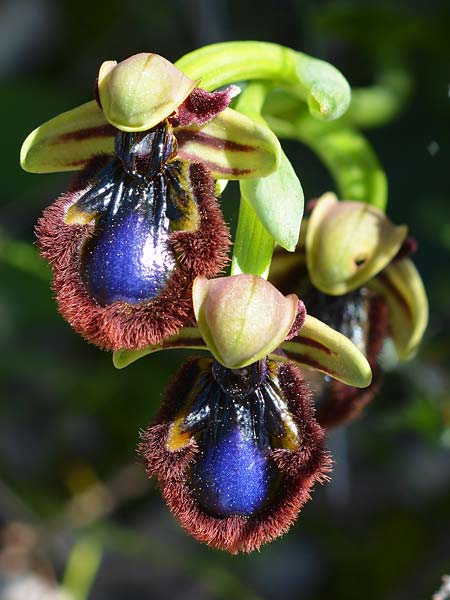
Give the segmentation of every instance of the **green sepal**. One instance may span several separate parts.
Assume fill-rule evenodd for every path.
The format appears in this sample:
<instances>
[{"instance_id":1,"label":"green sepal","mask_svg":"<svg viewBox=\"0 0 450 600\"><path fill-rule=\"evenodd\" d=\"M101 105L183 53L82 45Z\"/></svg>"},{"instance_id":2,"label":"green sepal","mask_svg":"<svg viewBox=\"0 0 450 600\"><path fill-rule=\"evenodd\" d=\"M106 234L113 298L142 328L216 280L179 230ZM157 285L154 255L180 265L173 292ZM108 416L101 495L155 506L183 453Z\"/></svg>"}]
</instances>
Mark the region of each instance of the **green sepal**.
<instances>
[{"instance_id":1,"label":"green sepal","mask_svg":"<svg viewBox=\"0 0 450 600\"><path fill-rule=\"evenodd\" d=\"M115 130L107 121L103 113L95 101L91 101L61 114L45 123L31 132L23 143L20 156L21 165L24 170L34 173L44 173L81 170L95 156L104 154L112 155L114 151L114 140Z\"/></svg>"},{"instance_id":2,"label":"green sepal","mask_svg":"<svg viewBox=\"0 0 450 600\"><path fill-rule=\"evenodd\" d=\"M198 328L194 327L185 327L177 334L164 339L159 345L150 345L140 350L118 350L113 353L113 364L118 369L122 369L143 357L162 350L177 349L183 348L190 349L206 350L208 349L202 337Z\"/></svg>"},{"instance_id":3,"label":"green sepal","mask_svg":"<svg viewBox=\"0 0 450 600\"><path fill-rule=\"evenodd\" d=\"M369 386L372 379L371 368L366 358L350 340L321 321L311 316L307 315L304 323L297 336L290 341L282 343L279 350L270 356L278 360L287 358L297 363L317 370L347 385L362 388Z\"/></svg>"},{"instance_id":4,"label":"green sepal","mask_svg":"<svg viewBox=\"0 0 450 600\"><path fill-rule=\"evenodd\" d=\"M240 274L234 276L210 279L199 277L194 281L192 293L194 311L198 327L210 351L219 362L226 367L233 369L245 367L265 357L281 344L288 334L296 318L299 302L298 297L292 294L285 297L271 284L258 275Z\"/></svg>"},{"instance_id":5,"label":"green sepal","mask_svg":"<svg viewBox=\"0 0 450 600\"><path fill-rule=\"evenodd\" d=\"M166 59L156 54L148 53L138 53L117 64L115 61L105 61L100 68L98 79L98 91L103 111L108 121L117 128L123 131L147 131L165 119L179 107L196 86L196 82L190 79Z\"/></svg>"},{"instance_id":6,"label":"green sepal","mask_svg":"<svg viewBox=\"0 0 450 600\"><path fill-rule=\"evenodd\" d=\"M377 276L368 283L368 288L383 296L389 306L389 316L390 332L400 360L408 360L414 356L421 341L427 325L429 312L427 296L422 280L413 262L406 258L392 263Z\"/></svg>"},{"instance_id":7,"label":"green sepal","mask_svg":"<svg viewBox=\"0 0 450 600\"><path fill-rule=\"evenodd\" d=\"M279 347L270 352L269 357L277 361L291 360L300 365L315 369L348 385L359 387L366 387L370 384L372 375L370 367L365 357L350 340L317 319L308 315L297 337L290 341L283 342ZM198 328L183 328L179 333L166 339L160 345L148 346L140 351L124 350L116 351L113 356L113 364L118 369L124 368L143 357L162 350L186 348L186 349L209 350Z\"/></svg>"},{"instance_id":8,"label":"green sepal","mask_svg":"<svg viewBox=\"0 0 450 600\"><path fill-rule=\"evenodd\" d=\"M395 256L407 234L407 226L394 226L382 212L373 206L363 202L339 201L333 193L327 193L320 198L315 206L309 219L306 235L306 257L309 275L314 286L324 293L332 295L342 295L362 286L383 269Z\"/></svg>"}]
</instances>

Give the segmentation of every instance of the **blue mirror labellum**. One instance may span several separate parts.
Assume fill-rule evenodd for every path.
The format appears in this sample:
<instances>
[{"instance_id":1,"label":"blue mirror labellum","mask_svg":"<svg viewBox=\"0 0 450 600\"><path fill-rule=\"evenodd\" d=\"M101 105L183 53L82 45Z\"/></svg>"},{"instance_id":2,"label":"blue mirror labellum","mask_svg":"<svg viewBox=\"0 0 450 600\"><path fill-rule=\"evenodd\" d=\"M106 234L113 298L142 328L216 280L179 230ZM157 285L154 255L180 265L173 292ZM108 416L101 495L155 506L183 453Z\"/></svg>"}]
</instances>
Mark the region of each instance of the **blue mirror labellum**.
<instances>
[{"instance_id":1,"label":"blue mirror labellum","mask_svg":"<svg viewBox=\"0 0 450 600\"><path fill-rule=\"evenodd\" d=\"M37 235L42 254L53 266L54 284L59 310L72 326L88 340L105 349L139 349L175 333L192 315L190 296L192 283L196 276L214 276L226 263L229 244L229 233L215 198L213 181L203 164L176 159L176 140L169 122L165 121L147 132L116 133L114 158L97 157L81 172L69 193L62 196L46 210L37 227Z\"/></svg>"},{"instance_id":2,"label":"blue mirror labellum","mask_svg":"<svg viewBox=\"0 0 450 600\"><path fill-rule=\"evenodd\" d=\"M149 475L157 476L163 494L172 512L195 538L211 546L231 552L250 551L286 532L309 497L313 483L326 481L330 466L330 459L324 448L324 433L315 420L310 393L297 368L291 363L280 363L264 360L241 369L228 369L211 359L191 359L182 367L167 391L160 411L153 422L143 434L140 449Z\"/></svg>"}]
</instances>

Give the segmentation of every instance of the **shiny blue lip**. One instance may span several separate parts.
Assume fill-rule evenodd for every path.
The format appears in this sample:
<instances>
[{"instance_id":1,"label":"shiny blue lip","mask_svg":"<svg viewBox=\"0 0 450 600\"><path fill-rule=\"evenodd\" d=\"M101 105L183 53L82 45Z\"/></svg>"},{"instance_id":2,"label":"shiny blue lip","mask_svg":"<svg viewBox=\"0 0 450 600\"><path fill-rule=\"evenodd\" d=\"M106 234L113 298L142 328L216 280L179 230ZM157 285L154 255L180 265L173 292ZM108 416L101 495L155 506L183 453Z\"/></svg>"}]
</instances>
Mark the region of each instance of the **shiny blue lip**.
<instances>
[{"instance_id":1,"label":"shiny blue lip","mask_svg":"<svg viewBox=\"0 0 450 600\"><path fill-rule=\"evenodd\" d=\"M94 232L81 248L80 261L80 276L87 293L98 304L104 307L120 300L132 305L149 302L163 293L173 272L177 267L177 260L170 243L171 222L182 217L175 200L185 200L186 193L180 179L180 164L173 159L173 136L169 124L163 123L149 132L137 133L117 133L115 147L115 158L91 179L90 188L78 199L73 208L81 213L92 215L95 223Z\"/></svg>"},{"instance_id":2,"label":"shiny blue lip","mask_svg":"<svg viewBox=\"0 0 450 600\"><path fill-rule=\"evenodd\" d=\"M260 362L239 370L229 370L216 363L201 375L192 393L195 399L183 421L182 430L194 434L199 452L191 468L190 477L192 492L203 509L213 516L224 518L235 515L249 517L259 512L269 505L281 482L281 475L272 458L273 448L282 447L282 439L286 431L283 419L287 409L279 387L266 371L265 362Z\"/></svg>"},{"instance_id":3,"label":"shiny blue lip","mask_svg":"<svg viewBox=\"0 0 450 600\"><path fill-rule=\"evenodd\" d=\"M84 245L81 255L81 277L88 294L101 305L108 305L118 301L136 304L152 300L163 291L176 265L176 261L169 242L170 224L166 214L166 186L162 176L145 184L144 193L135 183L127 186L128 177L124 175L116 185L114 196L106 211L98 219L93 237ZM147 199L144 203L143 196Z\"/></svg>"}]
</instances>

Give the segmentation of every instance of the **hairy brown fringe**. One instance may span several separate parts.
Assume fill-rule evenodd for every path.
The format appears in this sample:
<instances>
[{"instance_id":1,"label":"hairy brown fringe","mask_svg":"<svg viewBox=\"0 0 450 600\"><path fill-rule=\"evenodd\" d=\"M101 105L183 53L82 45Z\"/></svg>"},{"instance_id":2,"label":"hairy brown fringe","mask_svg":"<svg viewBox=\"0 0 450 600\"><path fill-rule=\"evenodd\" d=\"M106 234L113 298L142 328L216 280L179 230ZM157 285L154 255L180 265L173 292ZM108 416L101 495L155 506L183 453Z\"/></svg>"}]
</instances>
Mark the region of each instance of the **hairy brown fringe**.
<instances>
[{"instance_id":1,"label":"hairy brown fringe","mask_svg":"<svg viewBox=\"0 0 450 600\"><path fill-rule=\"evenodd\" d=\"M287 532L304 504L310 499L314 483L327 481L332 462L324 447L324 431L315 420L311 394L298 369L291 362L278 365L278 378L290 411L298 428L300 446L296 452L277 448L273 453L273 458L281 473L281 486L271 504L262 511L251 517L235 516L218 518L205 513L190 489L189 480L189 469L199 451L194 436L185 447L175 451L168 450L167 441L172 421L181 409L200 371L198 359L192 358L183 365L167 388L161 408L153 423L142 433L139 451L143 458L149 476L157 476L162 493L170 509L186 531L199 541L213 547L235 554L239 552L250 552Z\"/></svg>"},{"instance_id":2,"label":"hairy brown fringe","mask_svg":"<svg viewBox=\"0 0 450 600\"><path fill-rule=\"evenodd\" d=\"M214 277L227 264L230 235L215 197L213 182L206 168L198 163L192 163L189 168L190 185L198 206L200 222L197 231L178 231L171 234L170 241L177 255L179 264L172 274L163 293L153 300L139 305L133 305L120 301L107 306L100 306L88 296L80 278L80 255L83 244L93 235L94 225L67 225L64 220L66 211L89 187L89 180L105 162L105 158L100 157L91 162L75 180L69 192L61 196L45 210L36 227L36 233L41 254L53 268L53 288L60 313L86 340L106 350L139 349L151 344L157 344L165 337L175 334L193 315L191 296L192 282L196 276Z\"/></svg>"}]
</instances>

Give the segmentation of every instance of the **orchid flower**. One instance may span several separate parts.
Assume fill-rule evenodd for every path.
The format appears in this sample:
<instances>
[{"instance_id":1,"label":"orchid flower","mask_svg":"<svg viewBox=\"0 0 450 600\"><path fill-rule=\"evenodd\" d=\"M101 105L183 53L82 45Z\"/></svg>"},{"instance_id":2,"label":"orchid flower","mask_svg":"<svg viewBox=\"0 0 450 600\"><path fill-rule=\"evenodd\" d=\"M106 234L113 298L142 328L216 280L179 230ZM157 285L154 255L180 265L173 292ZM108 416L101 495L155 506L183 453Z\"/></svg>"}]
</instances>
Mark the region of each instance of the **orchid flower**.
<instances>
[{"instance_id":1,"label":"orchid flower","mask_svg":"<svg viewBox=\"0 0 450 600\"><path fill-rule=\"evenodd\" d=\"M406 226L394 226L382 211L368 203L352 201L339 201L334 194L327 193L314 204L310 217L304 220L301 238L294 258L279 254L274 261L272 279L282 289L293 279L302 290L311 312L352 340L367 357L374 373L373 385L363 390L333 382L326 385L318 412L319 422L325 426L337 425L357 416L365 404L370 401L380 385L380 375L377 363L385 339L391 337L400 360L408 360L415 355L428 323L428 302L421 278L408 254L412 247Z\"/></svg>"},{"instance_id":2,"label":"orchid flower","mask_svg":"<svg viewBox=\"0 0 450 600\"><path fill-rule=\"evenodd\" d=\"M197 83L165 59L155 54L141 53L122 62L106 61L100 68L96 90L97 99L62 114L34 130L25 141L20 155L23 169L35 173L81 170L68 193L62 195L45 211L36 229L42 254L53 267L53 285L59 310L72 326L89 341L105 349L140 348L176 333L191 315L190 289L196 275L215 276L226 263L230 243L229 234L216 200L213 178L234 179L265 176L277 167L280 151L278 140L268 129L226 106L239 90L235 85L213 94L197 87Z\"/></svg>"},{"instance_id":3,"label":"orchid flower","mask_svg":"<svg viewBox=\"0 0 450 600\"><path fill-rule=\"evenodd\" d=\"M188 532L200 541L229 552L250 551L286 532L309 497L314 482L326 482L331 463L324 446L324 432L315 419L313 402L308 386L296 365L309 367L347 384L364 387L370 384L371 372L367 360L352 342L320 321L306 314L304 304L293 294L285 297L271 284L259 276L242 274L210 280L198 277L193 284L193 303L198 327L185 328L179 334L140 351L119 351L114 354L115 364L119 369L148 354L165 349L183 347L209 350L214 358L193 358L183 365L167 389L158 414L142 435L140 448L149 476L156 476L169 508Z\"/></svg>"}]
</instances>

